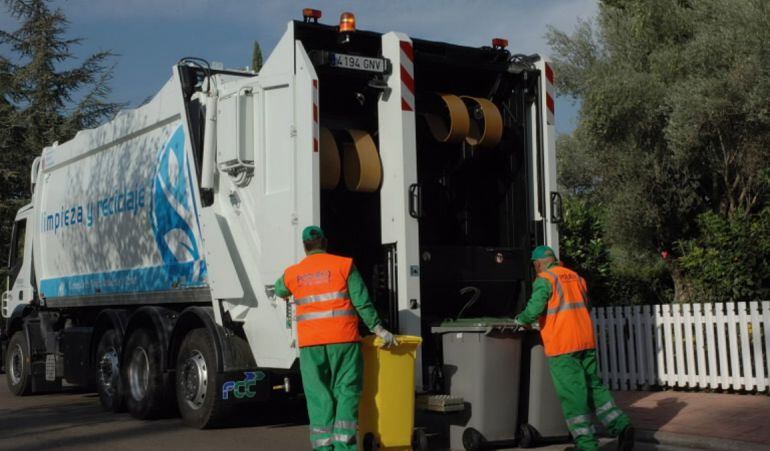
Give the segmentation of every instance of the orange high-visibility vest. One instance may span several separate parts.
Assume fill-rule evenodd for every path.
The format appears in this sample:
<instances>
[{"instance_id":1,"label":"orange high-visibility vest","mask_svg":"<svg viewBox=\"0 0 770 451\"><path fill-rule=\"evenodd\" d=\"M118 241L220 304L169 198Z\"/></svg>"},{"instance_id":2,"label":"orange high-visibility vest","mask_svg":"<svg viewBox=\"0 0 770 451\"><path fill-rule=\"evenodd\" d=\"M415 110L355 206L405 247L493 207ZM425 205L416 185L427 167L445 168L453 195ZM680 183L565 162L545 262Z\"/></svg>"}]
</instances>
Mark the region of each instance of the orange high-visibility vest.
<instances>
[{"instance_id":1,"label":"orange high-visibility vest","mask_svg":"<svg viewBox=\"0 0 770 451\"><path fill-rule=\"evenodd\" d=\"M553 356L595 348L596 344L593 323L587 307L586 283L576 272L560 266L554 266L537 275L551 282L552 294L548 302L547 314L540 318L541 334L544 344L546 355Z\"/></svg>"},{"instance_id":2,"label":"orange high-visibility vest","mask_svg":"<svg viewBox=\"0 0 770 451\"><path fill-rule=\"evenodd\" d=\"M299 263L287 269L284 274L284 283L293 295L296 306L296 315L298 338L300 347L359 341L358 324L358 316L348 293L347 280L353 265L352 259L324 253L319 253L308 256Z\"/></svg>"}]
</instances>

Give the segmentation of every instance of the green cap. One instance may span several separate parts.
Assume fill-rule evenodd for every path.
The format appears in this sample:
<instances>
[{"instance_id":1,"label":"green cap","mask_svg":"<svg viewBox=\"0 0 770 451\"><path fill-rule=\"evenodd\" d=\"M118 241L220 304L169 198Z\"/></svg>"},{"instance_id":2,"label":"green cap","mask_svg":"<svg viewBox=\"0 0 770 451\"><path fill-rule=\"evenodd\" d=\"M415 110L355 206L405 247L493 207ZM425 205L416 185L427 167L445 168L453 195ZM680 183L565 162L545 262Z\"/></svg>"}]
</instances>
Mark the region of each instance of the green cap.
<instances>
[{"instance_id":1,"label":"green cap","mask_svg":"<svg viewBox=\"0 0 770 451\"><path fill-rule=\"evenodd\" d=\"M533 261L542 259L550 257L555 259L556 257L554 252L549 246L542 245L535 248L532 253L531 260Z\"/></svg>"},{"instance_id":2,"label":"green cap","mask_svg":"<svg viewBox=\"0 0 770 451\"><path fill-rule=\"evenodd\" d=\"M305 228L302 233L302 238L303 242L309 241L326 237L323 231L319 226L312 225Z\"/></svg>"}]
</instances>

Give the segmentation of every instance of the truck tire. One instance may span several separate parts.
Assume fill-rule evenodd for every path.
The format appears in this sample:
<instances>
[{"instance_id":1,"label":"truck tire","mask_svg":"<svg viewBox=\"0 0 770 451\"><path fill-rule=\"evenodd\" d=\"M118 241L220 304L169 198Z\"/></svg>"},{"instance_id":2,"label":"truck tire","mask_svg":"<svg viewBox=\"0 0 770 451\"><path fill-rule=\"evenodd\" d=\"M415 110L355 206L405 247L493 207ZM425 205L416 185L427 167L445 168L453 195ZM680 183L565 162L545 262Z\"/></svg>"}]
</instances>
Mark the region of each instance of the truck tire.
<instances>
[{"instance_id":1,"label":"truck tire","mask_svg":"<svg viewBox=\"0 0 770 451\"><path fill-rule=\"evenodd\" d=\"M120 369L121 345L117 330L111 329L105 332L101 337L94 356L94 361L95 379L101 405L107 411L116 412L121 412L125 410L125 405L122 390Z\"/></svg>"},{"instance_id":2,"label":"truck tire","mask_svg":"<svg viewBox=\"0 0 770 451\"><path fill-rule=\"evenodd\" d=\"M176 362L176 394L178 408L183 420L188 426L200 429L216 427L220 425L227 414L228 410L224 401L217 399L216 373L216 356L211 338L206 329L200 328L191 330L184 339L180 347Z\"/></svg>"},{"instance_id":3,"label":"truck tire","mask_svg":"<svg viewBox=\"0 0 770 451\"><path fill-rule=\"evenodd\" d=\"M140 328L135 330L129 337L121 359L121 374L123 393L127 409L133 417L140 419L154 419L166 414L167 404L166 388L164 383L162 357L159 340L147 329Z\"/></svg>"},{"instance_id":4,"label":"truck tire","mask_svg":"<svg viewBox=\"0 0 770 451\"><path fill-rule=\"evenodd\" d=\"M11 393L17 396L21 396L29 394L31 390L31 359L28 353L29 348L26 336L23 331L17 331L12 337L7 346L5 363L7 384Z\"/></svg>"}]
</instances>

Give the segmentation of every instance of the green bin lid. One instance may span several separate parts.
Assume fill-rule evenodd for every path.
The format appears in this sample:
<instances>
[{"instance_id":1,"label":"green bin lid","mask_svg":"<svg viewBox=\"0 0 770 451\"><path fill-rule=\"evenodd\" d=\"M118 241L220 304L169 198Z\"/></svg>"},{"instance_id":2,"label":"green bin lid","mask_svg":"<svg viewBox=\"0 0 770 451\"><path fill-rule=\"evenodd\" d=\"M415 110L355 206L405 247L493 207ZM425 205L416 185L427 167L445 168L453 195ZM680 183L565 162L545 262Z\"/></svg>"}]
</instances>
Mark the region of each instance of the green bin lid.
<instances>
[{"instance_id":1,"label":"green bin lid","mask_svg":"<svg viewBox=\"0 0 770 451\"><path fill-rule=\"evenodd\" d=\"M461 332L479 332L488 333L495 331L514 330L517 326L514 319L509 317L478 317L474 318L464 318L444 321L439 326L435 326L431 329L433 333L438 334Z\"/></svg>"},{"instance_id":2,"label":"green bin lid","mask_svg":"<svg viewBox=\"0 0 770 451\"><path fill-rule=\"evenodd\" d=\"M478 317L474 318L463 318L452 320L447 320L441 323L440 327L510 327L516 325L514 318L504 317Z\"/></svg>"}]
</instances>

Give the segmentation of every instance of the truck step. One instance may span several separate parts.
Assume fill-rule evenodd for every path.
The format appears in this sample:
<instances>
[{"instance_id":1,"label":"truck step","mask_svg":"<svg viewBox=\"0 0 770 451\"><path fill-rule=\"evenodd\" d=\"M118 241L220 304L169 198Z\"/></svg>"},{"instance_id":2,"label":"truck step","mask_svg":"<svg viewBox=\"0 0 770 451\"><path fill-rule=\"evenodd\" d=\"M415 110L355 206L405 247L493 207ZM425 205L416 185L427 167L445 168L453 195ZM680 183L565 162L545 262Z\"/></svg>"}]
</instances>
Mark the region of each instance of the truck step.
<instances>
[{"instance_id":1,"label":"truck step","mask_svg":"<svg viewBox=\"0 0 770 451\"><path fill-rule=\"evenodd\" d=\"M421 410L445 413L452 412L456 412L464 410L464 400L462 397L447 395L423 395L416 398L416 405L417 409Z\"/></svg>"}]
</instances>

